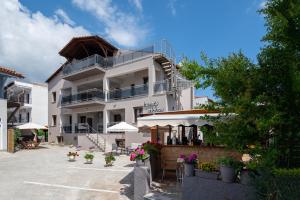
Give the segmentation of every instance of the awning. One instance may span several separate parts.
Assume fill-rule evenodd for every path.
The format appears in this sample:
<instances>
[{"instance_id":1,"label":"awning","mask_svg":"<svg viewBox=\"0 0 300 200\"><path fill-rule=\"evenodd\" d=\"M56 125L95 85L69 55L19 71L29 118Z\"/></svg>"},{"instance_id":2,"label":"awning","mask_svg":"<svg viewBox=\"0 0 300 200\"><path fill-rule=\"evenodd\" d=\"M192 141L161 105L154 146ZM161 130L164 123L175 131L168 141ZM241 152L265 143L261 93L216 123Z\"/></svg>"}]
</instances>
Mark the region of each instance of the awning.
<instances>
[{"instance_id":1,"label":"awning","mask_svg":"<svg viewBox=\"0 0 300 200\"><path fill-rule=\"evenodd\" d=\"M153 115L137 118L137 126L140 127L149 126L147 127L160 126L169 126L167 125L176 126L180 125L189 126L193 125L202 126L207 124L209 125L213 125L213 123L209 121L200 118L206 116L210 116L215 117L219 115L219 113L211 113L209 114L169 114L157 115Z\"/></svg>"},{"instance_id":2,"label":"awning","mask_svg":"<svg viewBox=\"0 0 300 200\"><path fill-rule=\"evenodd\" d=\"M112 126L107 129L108 132L136 132L138 131L138 127L137 129L136 127L129 124L125 122L121 122L117 124Z\"/></svg>"},{"instance_id":3,"label":"awning","mask_svg":"<svg viewBox=\"0 0 300 200\"><path fill-rule=\"evenodd\" d=\"M35 129L49 129L46 127L38 124L32 123L28 123L21 125L17 126L18 129L24 130L28 129L26 130Z\"/></svg>"}]
</instances>

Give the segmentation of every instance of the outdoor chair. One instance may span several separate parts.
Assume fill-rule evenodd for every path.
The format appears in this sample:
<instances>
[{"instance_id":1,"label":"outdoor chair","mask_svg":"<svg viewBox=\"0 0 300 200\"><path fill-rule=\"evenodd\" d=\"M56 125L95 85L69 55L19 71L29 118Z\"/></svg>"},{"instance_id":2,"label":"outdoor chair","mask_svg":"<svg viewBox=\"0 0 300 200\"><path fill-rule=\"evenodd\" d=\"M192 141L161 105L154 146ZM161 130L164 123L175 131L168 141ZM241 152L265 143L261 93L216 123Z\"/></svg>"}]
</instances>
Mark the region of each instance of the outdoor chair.
<instances>
[{"instance_id":1,"label":"outdoor chair","mask_svg":"<svg viewBox=\"0 0 300 200\"><path fill-rule=\"evenodd\" d=\"M176 172L176 176L177 174L177 161L172 159L166 159L162 158L162 181L163 181L165 177L166 171L169 171Z\"/></svg>"},{"instance_id":2,"label":"outdoor chair","mask_svg":"<svg viewBox=\"0 0 300 200\"><path fill-rule=\"evenodd\" d=\"M121 151L118 147L117 144L112 144L112 153L116 153L114 154L118 155L122 152Z\"/></svg>"}]
</instances>

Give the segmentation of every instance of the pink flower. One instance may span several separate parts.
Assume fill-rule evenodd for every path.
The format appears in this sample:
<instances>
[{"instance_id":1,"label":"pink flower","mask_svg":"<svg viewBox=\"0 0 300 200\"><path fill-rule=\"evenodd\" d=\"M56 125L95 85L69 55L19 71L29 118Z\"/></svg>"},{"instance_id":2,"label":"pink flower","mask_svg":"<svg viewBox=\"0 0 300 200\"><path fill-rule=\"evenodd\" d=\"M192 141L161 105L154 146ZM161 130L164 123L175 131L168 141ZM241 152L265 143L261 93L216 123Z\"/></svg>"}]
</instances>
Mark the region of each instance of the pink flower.
<instances>
[{"instance_id":1,"label":"pink flower","mask_svg":"<svg viewBox=\"0 0 300 200\"><path fill-rule=\"evenodd\" d=\"M140 155L144 155L145 151L144 153L144 149L141 149L139 153Z\"/></svg>"},{"instance_id":2,"label":"pink flower","mask_svg":"<svg viewBox=\"0 0 300 200\"><path fill-rule=\"evenodd\" d=\"M130 156L130 161L134 161L136 157L136 154L135 153L131 153Z\"/></svg>"}]
</instances>

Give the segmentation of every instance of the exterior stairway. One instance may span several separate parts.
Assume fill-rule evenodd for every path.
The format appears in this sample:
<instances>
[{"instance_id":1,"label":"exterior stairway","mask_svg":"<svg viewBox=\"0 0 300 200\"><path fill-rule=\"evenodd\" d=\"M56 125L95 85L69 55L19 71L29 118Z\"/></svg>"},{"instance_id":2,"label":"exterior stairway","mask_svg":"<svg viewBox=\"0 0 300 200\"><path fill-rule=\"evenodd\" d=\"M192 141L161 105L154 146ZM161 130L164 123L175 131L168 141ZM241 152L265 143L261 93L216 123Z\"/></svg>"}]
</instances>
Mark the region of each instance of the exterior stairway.
<instances>
[{"instance_id":1,"label":"exterior stairway","mask_svg":"<svg viewBox=\"0 0 300 200\"><path fill-rule=\"evenodd\" d=\"M101 135L101 133L87 133L86 136L99 150L105 152L106 148L106 142L105 137L104 139Z\"/></svg>"},{"instance_id":2,"label":"exterior stairway","mask_svg":"<svg viewBox=\"0 0 300 200\"><path fill-rule=\"evenodd\" d=\"M105 152L106 148L106 139L102 137L102 134L100 133L92 127L87 124L86 123L87 129L88 130L89 130L87 134L86 132L86 136L90 142L91 142L101 151Z\"/></svg>"}]
</instances>

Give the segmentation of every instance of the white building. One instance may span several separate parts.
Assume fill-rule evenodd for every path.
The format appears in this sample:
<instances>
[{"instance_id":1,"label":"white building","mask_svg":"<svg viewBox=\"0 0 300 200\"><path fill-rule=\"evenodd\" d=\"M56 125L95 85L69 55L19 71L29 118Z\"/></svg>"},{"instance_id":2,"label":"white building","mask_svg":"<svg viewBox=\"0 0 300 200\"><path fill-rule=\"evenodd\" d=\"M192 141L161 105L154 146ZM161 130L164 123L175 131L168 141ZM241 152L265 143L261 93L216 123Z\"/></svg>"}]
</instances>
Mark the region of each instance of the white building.
<instances>
[{"instance_id":1,"label":"white building","mask_svg":"<svg viewBox=\"0 0 300 200\"><path fill-rule=\"evenodd\" d=\"M123 121L136 126L137 118L142 113L150 113L188 109L192 109L193 91L193 85L188 81L181 77L175 64L173 51L166 41L148 47L140 50L132 51L126 51L118 49L103 39L97 36L82 37L74 38L58 53L67 59L66 63L64 64L47 80L49 93L49 141L57 142L57 136L63 136L65 144L83 145L83 143L87 143L86 134L91 133L105 133L100 135L101 138L106 138L106 143L109 139L113 144L114 137L108 137L107 128L119 122ZM133 136L135 139L141 142L146 138L141 138L143 134ZM120 140L125 139L120 136Z\"/></svg>"},{"instance_id":2,"label":"white building","mask_svg":"<svg viewBox=\"0 0 300 200\"><path fill-rule=\"evenodd\" d=\"M18 105L8 109L8 125L12 126L19 125L30 122L38 124L44 126L48 126L48 89L46 84L36 83L29 83L18 81L13 81L6 86L6 92L8 103Z\"/></svg>"},{"instance_id":3,"label":"white building","mask_svg":"<svg viewBox=\"0 0 300 200\"><path fill-rule=\"evenodd\" d=\"M195 96L193 100L193 108L198 108L196 107L202 106L209 105L209 103L213 103L213 100L209 98L206 96Z\"/></svg>"},{"instance_id":4,"label":"white building","mask_svg":"<svg viewBox=\"0 0 300 200\"><path fill-rule=\"evenodd\" d=\"M0 66L0 150L7 150L7 110L8 104L6 99L5 98L5 87L6 81L10 78L24 78L22 74L18 73L15 71L11 69L4 67Z\"/></svg>"}]
</instances>

